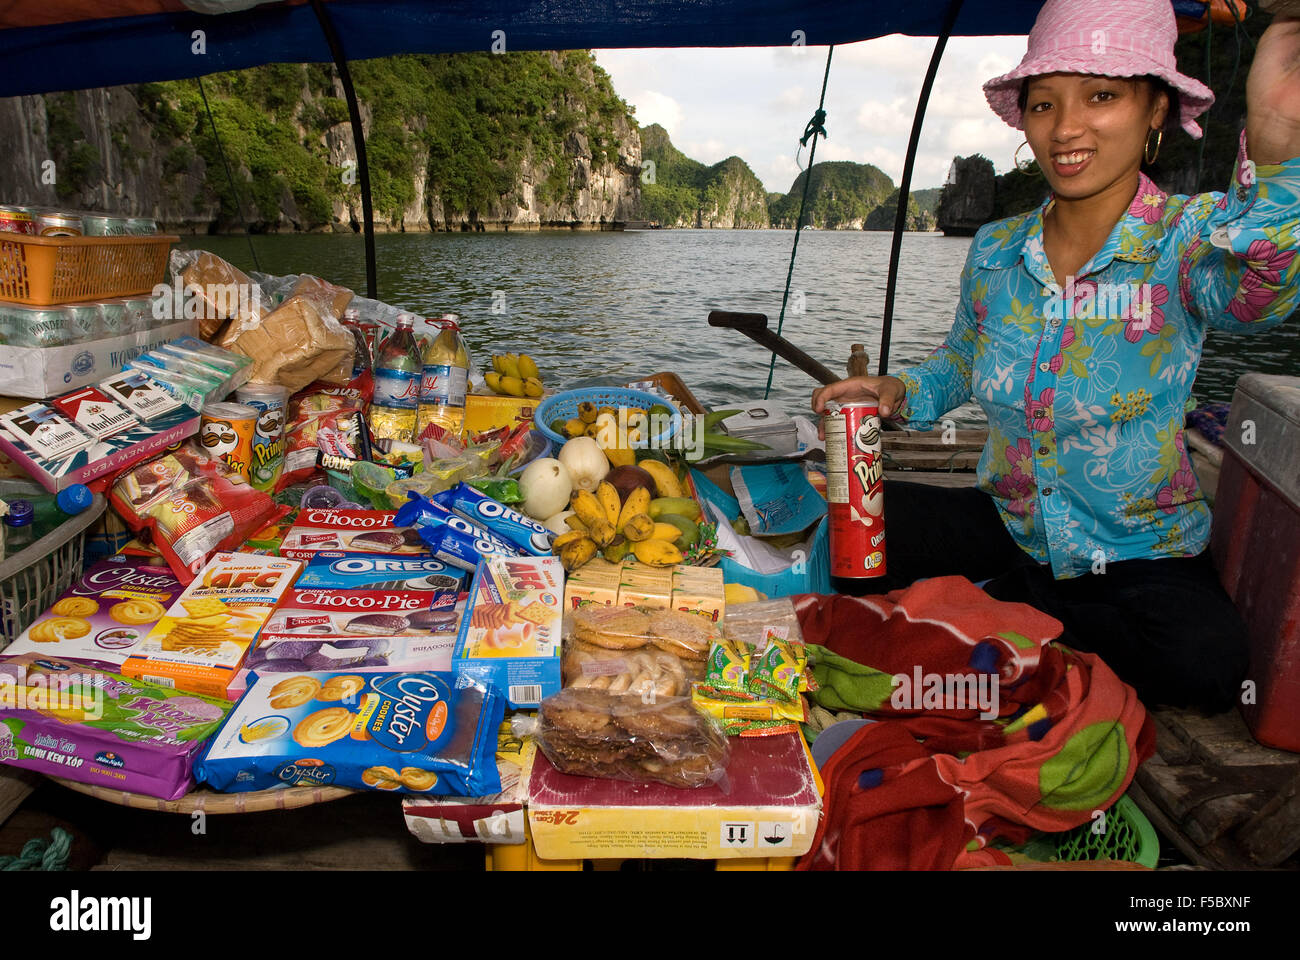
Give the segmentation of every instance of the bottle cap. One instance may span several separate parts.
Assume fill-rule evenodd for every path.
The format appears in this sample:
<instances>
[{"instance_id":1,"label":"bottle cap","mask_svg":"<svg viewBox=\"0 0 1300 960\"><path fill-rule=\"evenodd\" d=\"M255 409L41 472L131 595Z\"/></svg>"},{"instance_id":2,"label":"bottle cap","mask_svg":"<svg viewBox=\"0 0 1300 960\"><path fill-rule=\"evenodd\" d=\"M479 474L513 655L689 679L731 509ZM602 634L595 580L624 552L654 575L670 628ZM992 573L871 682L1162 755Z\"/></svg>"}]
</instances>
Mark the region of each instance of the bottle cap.
<instances>
[{"instance_id":1,"label":"bottle cap","mask_svg":"<svg viewBox=\"0 0 1300 960\"><path fill-rule=\"evenodd\" d=\"M32 523L34 515L34 506L30 501L23 499L17 499L9 501L9 513L4 521L11 526L18 527Z\"/></svg>"},{"instance_id":2,"label":"bottle cap","mask_svg":"<svg viewBox=\"0 0 1300 960\"><path fill-rule=\"evenodd\" d=\"M404 327L408 328L413 327L415 317L413 315L404 313L399 315L396 321L396 326L400 328Z\"/></svg>"},{"instance_id":3,"label":"bottle cap","mask_svg":"<svg viewBox=\"0 0 1300 960\"><path fill-rule=\"evenodd\" d=\"M77 515L89 507L93 500L93 494L85 484L73 484L57 493L56 498L56 503L59 509L71 516Z\"/></svg>"}]
</instances>

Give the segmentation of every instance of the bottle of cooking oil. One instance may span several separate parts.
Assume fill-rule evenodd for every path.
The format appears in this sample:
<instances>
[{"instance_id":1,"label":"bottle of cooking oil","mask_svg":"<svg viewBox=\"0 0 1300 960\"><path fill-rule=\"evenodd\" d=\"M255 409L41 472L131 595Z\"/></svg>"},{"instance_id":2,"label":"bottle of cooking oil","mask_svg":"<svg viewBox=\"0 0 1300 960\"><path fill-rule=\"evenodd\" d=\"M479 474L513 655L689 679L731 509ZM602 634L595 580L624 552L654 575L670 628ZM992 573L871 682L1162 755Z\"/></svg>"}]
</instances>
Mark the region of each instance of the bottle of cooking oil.
<instances>
[{"instance_id":1,"label":"bottle of cooking oil","mask_svg":"<svg viewBox=\"0 0 1300 960\"><path fill-rule=\"evenodd\" d=\"M429 341L422 356L422 373L416 433L417 440L428 424L435 423L459 435L464 422L468 378L469 356L456 318L449 316L428 323L441 327L439 333Z\"/></svg>"},{"instance_id":2,"label":"bottle of cooking oil","mask_svg":"<svg viewBox=\"0 0 1300 960\"><path fill-rule=\"evenodd\" d=\"M395 331L382 342L374 362L374 395L369 414L371 433L377 439L389 439L414 442L421 380L421 359L413 332L414 317L408 313L398 316Z\"/></svg>"}]
</instances>

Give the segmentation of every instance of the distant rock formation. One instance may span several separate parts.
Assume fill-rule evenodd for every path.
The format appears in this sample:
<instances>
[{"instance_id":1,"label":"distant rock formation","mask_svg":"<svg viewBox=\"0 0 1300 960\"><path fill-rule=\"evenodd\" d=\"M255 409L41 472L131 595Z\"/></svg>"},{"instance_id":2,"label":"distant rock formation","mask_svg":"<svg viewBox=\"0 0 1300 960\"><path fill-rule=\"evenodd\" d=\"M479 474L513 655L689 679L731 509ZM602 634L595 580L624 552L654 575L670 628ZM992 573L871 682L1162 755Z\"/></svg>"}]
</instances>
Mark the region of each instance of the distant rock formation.
<instances>
[{"instance_id":1,"label":"distant rock formation","mask_svg":"<svg viewBox=\"0 0 1300 960\"><path fill-rule=\"evenodd\" d=\"M955 157L936 209L936 220L939 229L949 236L972 236L982 225L994 218L996 179L992 162L980 154L965 158Z\"/></svg>"}]
</instances>

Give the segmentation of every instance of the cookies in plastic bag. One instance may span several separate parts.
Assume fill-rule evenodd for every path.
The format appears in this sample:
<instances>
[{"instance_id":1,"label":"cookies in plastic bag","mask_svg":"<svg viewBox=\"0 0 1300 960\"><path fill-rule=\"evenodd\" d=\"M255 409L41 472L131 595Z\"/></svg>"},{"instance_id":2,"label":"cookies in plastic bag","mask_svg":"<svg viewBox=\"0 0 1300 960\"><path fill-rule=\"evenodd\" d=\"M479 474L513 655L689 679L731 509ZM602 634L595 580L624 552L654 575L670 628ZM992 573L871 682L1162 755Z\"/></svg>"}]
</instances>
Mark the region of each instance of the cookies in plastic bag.
<instances>
[{"instance_id":1,"label":"cookies in plastic bag","mask_svg":"<svg viewBox=\"0 0 1300 960\"><path fill-rule=\"evenodd\" d=\"M644 782L657 782L679 787L698 787L723 780L729 751L726 736L686 697L627 696L602 690L567 688L541 701L536 727L536 742L553 765L563 773Z\"/></svg>"}]
</instances>

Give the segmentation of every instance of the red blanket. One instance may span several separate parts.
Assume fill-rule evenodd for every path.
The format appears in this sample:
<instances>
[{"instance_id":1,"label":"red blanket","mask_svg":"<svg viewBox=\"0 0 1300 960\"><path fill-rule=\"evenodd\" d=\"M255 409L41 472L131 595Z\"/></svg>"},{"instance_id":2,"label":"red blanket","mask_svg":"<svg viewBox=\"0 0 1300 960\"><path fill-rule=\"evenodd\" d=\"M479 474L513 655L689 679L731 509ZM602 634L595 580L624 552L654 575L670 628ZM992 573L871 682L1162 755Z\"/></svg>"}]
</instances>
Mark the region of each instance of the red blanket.
<instances>
[{"instance_id":1,"label":"red blanket","mask_svg":"<svg viewBox=\"0 0 1300 960\"><path fill-rule=\"evenodd\" d=\"M1138 766L1154 751L1154 727L1135 694L1099 658L1047 642L1061 632L1059 622L1027 606L993 600L961 576L930 579L884 597L802 596L795 601L805 640L895 677L895 694L906 688L910 695L863 706L883 721L865 726L840 748L821 771L826 787L825 810L811 851L800 862L800 869L948 869L1008 860L985 845L996 836L1020 843L1034 830L1062 831L1093 820L1124 792ZM996 690L996 710L984 700L973 707L968 696L982 676L983 690Z\"/></svg>"}]
</instances>

